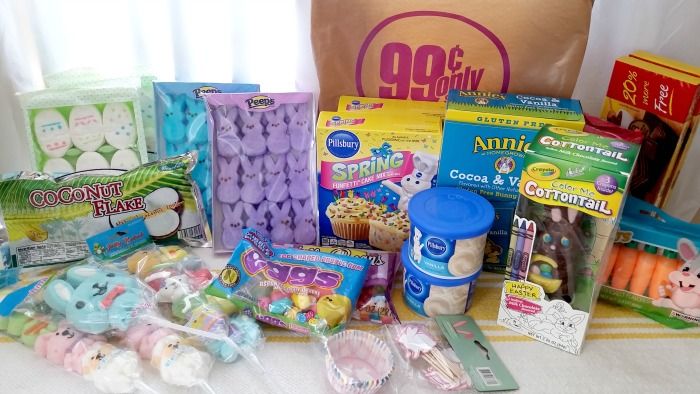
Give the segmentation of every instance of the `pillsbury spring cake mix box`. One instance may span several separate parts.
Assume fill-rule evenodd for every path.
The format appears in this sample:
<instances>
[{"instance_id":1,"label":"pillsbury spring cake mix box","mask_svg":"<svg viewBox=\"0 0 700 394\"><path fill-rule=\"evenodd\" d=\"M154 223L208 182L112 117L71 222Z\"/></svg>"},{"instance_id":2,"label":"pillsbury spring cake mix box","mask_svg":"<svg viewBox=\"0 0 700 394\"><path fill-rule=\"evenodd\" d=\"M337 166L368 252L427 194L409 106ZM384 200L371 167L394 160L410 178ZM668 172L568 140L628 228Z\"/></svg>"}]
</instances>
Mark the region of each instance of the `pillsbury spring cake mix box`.
<instances>
[{"instance_id":1,"label":"pillsbury spring cake mix box","mask_svg":"<svg viewBox=\"0 0 700 394\"><path fill-rule=\"evenodd\" d=\"M437 187L449 186L460 187L481 195L494 205L496 217L488 236L484 256L484 271L505 272L511 229L525 152L540 128L547 124L581 130L585 124L580 101L539 96L452 90L448 95L445 119L442 153L437 179Z\"/></svg>"},{"instance_id":2,"label":"pillsbury spring cake mix box","mask_svg":"<svg viewBox=\"0 0 700 394\"><path fill-rule=\"evenodd\" d=\"M319 226L321 246L338 246L354 248L375 249L398 252L409 234L409 222L407 212L408 202L414 194L434 186L442 140L440 119L436 117L408 116L396 114L374 115L363 113L321 112L317 124L317 150Z\"/></svg>"}]
</instances>

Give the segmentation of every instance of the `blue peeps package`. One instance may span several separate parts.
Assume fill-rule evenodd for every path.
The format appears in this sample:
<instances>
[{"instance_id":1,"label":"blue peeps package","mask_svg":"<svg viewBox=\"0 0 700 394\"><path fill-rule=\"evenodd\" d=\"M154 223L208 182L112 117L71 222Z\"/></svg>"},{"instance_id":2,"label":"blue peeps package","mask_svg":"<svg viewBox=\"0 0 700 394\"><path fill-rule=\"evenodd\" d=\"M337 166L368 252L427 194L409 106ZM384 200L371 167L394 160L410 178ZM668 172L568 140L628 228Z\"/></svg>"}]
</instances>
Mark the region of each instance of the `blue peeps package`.
<instances>
[{"instance_id":1,"label":"blue peeps package","mask_svg":"<svg viewBox=\"0 0 700 394\"><path fill-rule=\"evenodd\" d=\"M156 129L159 157L164 158L179 155L191 151L198 151L197 163L191 175L196 182L203 198L207 219L211 224L211 172L210 149L205 106L203 95L211 93L234 93L259 92L260 88L258 84L215 83L184 82L153 82L154 87L156 118Z\"/></svg>"},{"instance_id":2,"label":"blue peeps package","mask_svg":"<svg viewBox=\"0 0 700 394\"><path fill-rule=\"evenodd\" d=\"M273 246L271 242L254 230L246 229L240 242L220 275L205 291L210 295L221 298L229 299L245 313L265 323L295 331L304 334L329 334L343 329L346 323L350 320L370 265L367 258Z\"/></svg>"}]
</instances>

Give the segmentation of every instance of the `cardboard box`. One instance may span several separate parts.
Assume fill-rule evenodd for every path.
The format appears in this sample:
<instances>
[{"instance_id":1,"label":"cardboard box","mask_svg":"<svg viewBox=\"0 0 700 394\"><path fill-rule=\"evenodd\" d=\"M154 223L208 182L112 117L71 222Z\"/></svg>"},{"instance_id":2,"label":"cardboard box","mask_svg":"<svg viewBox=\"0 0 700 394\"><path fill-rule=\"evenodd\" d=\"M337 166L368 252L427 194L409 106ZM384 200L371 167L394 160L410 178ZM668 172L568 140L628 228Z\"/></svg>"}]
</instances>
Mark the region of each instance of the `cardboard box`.
<instances>
[{"instance_id":1,"label":"cardboard box","mask_svg":"<svg viewBox=\"0 0 700 394\"><path fill-rule=\"evenodd\" d=\"M484 259L484 269L493 272L505 272L511 225L517 198L520 177L525 151L539 129L548 124L581 130L584 126L584 118L579 101L538 96L452 90L448 96L442 152L437 181L437 186L451 186L460 187L482 195L493 204L496 211L496 219L488 236Z\"/></svg>"},{"instance_id":2,"label":"cardboard box","mask_svg":"<svg viewBox=\"0 0 700 394\"><path fill-rule=\"evenodd\" d=\"M700 79L697 68L645 52L640 51L618 59L615 63L600 117L626 128L637 130L644 134L638 165L633 176L631 187L631 195L643 199L659 207L663 207L667 204L670 193L686 158L686 153L697 127L700 108L696 103L700 100Z\"/></svg>"},{"instance_id":3,"label":"cardboard box","mask_svg":"<svg viewBox=\"0 0 700 394\"><path fill-rule=\"evenodd\" d=\"M446 106L444 102L419 101L381 98L375 98L351 96L341 96L338 103L338 112L361 112L369 114L395 114L399 113L405 116L410 116L421 115L433 117L444 117Z\"/></svg>"},{"instance_id":4,"label":"cardboard box","mask_svg":"<svg viewBox=\"0 0 700 394\"><path fill-rule=\"evenodd\" d=\"M409 234L407 203L414 194L434 186L442 140L441 124L438 117L404 117L398 114L380 116L363 113L321 112L317 124L317 138L318 201L320 238L321 246L331 246L398 251Z\"/></svg>"},{"instance_id":5,"label":"cardboard box","mask_svg":"<svg viewBox=\"0 0 700 394\"><path fill-rule=\"evenodd\" d=\"M509 276L504 283L498 319L498 324L573 354L579 354L598 293L598 276L604 271L627 194L630 175L638 155L639 145L617 139L612 139L565 128L546 126L539 132L527 151L519 191L519 197L510 245L512 259Z\"/></svg>"}]
</instances>

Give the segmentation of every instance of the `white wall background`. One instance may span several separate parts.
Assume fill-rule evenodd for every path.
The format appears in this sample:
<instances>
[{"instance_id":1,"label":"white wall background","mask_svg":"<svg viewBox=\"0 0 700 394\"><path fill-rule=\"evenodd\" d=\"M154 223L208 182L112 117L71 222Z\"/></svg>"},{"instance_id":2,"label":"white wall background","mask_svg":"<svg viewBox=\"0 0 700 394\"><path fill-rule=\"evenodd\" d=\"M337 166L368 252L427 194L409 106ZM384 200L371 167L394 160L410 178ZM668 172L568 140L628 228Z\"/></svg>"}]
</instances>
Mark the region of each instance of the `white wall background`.
<instances>
[{"instance_id":1,"label":"white wall background","mask_svg":"<svg viewBox=\"0 0 700 394\"><path fill-rule=\"evenodd\" d=\"M149 70L162 79L249 82L261 83L263 89L268 91L317 90L317 83L309 38L310 0L125 0L117 1L95 0L0 0L0 172L29 168L30 164L22 114L15 93L43 88L42 76L78 67L96 67L120 73L140 67ZM643 49L700 66L700 2L692 0L596 0L594 6L589 42L574 97L581 99L586 111L598 115L614 59L637 49ZM677 212L691 218L700 206L700 182L695 182L693 175L700 169L700 138L692 145L690 157L678 183L683 195L676 198Z\"/></svg>"}]
</instances>

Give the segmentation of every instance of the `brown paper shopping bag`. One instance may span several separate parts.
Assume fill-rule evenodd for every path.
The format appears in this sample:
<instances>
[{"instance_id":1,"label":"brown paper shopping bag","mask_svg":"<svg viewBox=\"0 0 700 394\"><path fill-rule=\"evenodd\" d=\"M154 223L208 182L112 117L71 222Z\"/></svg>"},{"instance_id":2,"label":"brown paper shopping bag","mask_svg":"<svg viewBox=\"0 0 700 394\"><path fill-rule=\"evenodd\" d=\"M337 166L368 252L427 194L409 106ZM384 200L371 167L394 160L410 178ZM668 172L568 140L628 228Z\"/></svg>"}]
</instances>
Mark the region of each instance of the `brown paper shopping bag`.
<instances>
[{"instance_id":1,"label":"brown paper shopping bag","mask_svg":"<svg viewBox=\"0 0 700 394\"><path fill-rule=\"evenodd\" d=\"M367 0L314 0L312 6L312 42L321 90L319 105L321 110L334 110L340 94L435 101L444 99L449 88L537 94L558 97L569 97L577 78L587 41L592 4L591 0L532 0L524 1L502 0L397 0L389 1Z\"/></svg>"}]
</instances>

